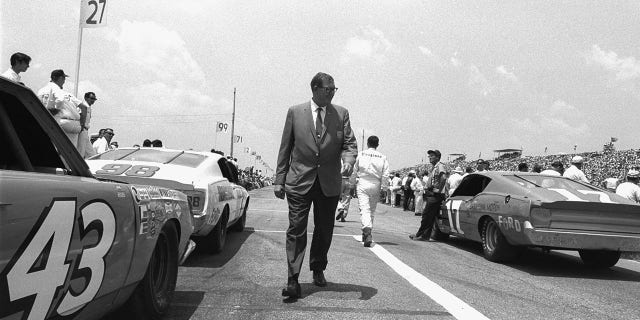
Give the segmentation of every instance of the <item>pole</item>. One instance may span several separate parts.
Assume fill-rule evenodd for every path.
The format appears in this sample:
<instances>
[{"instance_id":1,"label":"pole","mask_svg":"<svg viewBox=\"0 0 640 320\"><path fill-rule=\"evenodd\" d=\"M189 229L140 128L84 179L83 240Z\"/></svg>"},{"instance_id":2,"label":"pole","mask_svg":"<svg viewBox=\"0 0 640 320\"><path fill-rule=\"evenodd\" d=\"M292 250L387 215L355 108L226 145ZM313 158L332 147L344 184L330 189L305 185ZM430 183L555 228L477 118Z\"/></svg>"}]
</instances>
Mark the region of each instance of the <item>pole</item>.
<instances>
[{"instance_id":1,"label":"pole","mask_svg":"<svg viewBox=\"0 0 640 320\"><path fill-rule=\"evenodd\" d=\"M77 98L78 94L79 77L80 67L81 52L82 40L82 32L83 28L79 25L79 29L78 36L79 39L77 51L76 69L75 76L75 81L74 94Z\"/></svg>"},{"instance_id":2,"label":"pole","mask_svg":"<svg viewBox=\"0 0 640 320\"><path fill-rule=\"evenodd\" d=\"M364 151L365 150L365 146L364 133L364 128L362 131L362 149L360 150Z\"/></svg>"},{"instance_id":3,"label":"pole","mask_svg":"<svg viewBox=\"0 0 640 320\"><path fill-rule=\"evenodd\" d=\"M232 118L231 135L230 154L230 155L233 159L233 153L234 137L235 139L234 132L235 117L236 97L236 89L234 86L233 101L233 107Z\"/></svg>"}]
</instances>

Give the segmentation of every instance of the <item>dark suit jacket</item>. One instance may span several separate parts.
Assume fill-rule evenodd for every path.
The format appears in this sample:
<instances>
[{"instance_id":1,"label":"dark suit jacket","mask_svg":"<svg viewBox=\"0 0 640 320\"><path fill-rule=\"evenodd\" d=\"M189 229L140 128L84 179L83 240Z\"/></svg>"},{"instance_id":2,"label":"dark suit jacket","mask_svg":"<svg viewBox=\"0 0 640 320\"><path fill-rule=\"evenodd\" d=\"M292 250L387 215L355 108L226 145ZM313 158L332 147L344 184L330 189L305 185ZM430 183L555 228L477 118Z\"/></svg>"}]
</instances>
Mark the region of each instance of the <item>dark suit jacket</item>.
<instances>
[{"instance_id":1,"label":"dark suit jacket","mask_svg":"<svg viewBox=\"0 0 640 320\"><path fill-rule=\"evenodd\" d=\"M341 159L346 163L353 165L357 156L357 143L350 125L349 113L345 108L335 105L327 106L322 133L319 142L315 133L311 102L306 102L289 108L287 115L278 156L275 184L285 185L285 191L300 194L307 194L318 176L323 193L329 197L340 195L341 188Z\"/></svg>"}]
</instances>

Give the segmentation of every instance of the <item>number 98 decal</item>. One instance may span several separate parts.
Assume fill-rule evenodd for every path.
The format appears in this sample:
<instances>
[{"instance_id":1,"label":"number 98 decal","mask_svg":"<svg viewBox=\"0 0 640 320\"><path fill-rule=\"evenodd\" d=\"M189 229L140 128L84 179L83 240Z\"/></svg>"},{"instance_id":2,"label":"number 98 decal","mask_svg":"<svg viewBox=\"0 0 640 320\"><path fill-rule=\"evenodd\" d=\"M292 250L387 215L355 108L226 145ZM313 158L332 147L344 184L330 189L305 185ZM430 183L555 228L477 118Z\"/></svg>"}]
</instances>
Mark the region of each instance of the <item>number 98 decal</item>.
<instances>
[{"instance_id":1,"label":"number 98 decal","mask_svg":"<svg viewBox=\"0 0 640 320\"><path fill-rule=\"evenodd\" d=\"M104 202L98 201L89 203L80 210L80 215L76 219L76 199L54 199L50 207L46 207L40 218L0 276L0 305L4 306L0 312L0 318L19 312L25 312L29 316L23 315L22 319L42 319L55 314L66 316L77 312L95 297L102 283L105 272L105 259L115 239L116 223L113 210ZM98 234L97 241L87 235L93 230ZM75 281L84 284L79 286L70 284L81 277L85 281ZM74 240L80 242L80 246L72 246ZM79 248L74 254L70 248ZM9 292L2 292L5 285Z\"/></svg>"},{"instance_id":2,"label":"number 98 decal","mask_svg":"<svg viewBox=\"0 0 640 320\"><path fill-rule=\"evenodd\" d=\"M134 166L127 164L118 164L114 163L105 165L99 170L95 172L96 174L107 175L119 175L124 174L128 176L146 177L150 177L154 175L160 168L155 166L139 165Z\"/></svg>"}]
</instances>

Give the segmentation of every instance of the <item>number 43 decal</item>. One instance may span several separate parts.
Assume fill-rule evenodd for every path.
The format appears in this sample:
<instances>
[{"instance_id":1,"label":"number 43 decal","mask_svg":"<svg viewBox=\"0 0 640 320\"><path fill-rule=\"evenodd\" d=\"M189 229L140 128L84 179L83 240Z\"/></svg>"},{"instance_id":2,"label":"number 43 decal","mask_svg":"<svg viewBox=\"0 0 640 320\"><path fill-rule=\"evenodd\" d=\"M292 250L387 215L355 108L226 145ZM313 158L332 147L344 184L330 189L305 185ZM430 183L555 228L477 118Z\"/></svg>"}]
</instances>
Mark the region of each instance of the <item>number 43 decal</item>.
<instances>
[{"instance_id":1,"label":"number 43 decal","mask_svg":"<svg viewBox=\"0 0 640 320\"><path fill-rule=\"evenodd\" d=\"M81 243L90 231L95 230L100 235L97 243L82 243L82 252L76 256L70 253L76 218L76 200L55 200L43 213L44 218L40 219L7 267L8 273L0 275L0 289L6 279L10 309L0 311L0 317L6 316L5 312L28 312L28 319L43 319L54 310L60 315L64 316L74 314L95 297L102 283L105 272L105 263L104 258L110 250L115 237L116 221L112 210L105 202L92 202L81 209L78 228ZM77 277L85 277L84 288L71 290L69 283ZM0 293L0 304L5 304L5 294ZM26 301L32 301L32 306L25 306Z\"/></svg>"}]
</instances>

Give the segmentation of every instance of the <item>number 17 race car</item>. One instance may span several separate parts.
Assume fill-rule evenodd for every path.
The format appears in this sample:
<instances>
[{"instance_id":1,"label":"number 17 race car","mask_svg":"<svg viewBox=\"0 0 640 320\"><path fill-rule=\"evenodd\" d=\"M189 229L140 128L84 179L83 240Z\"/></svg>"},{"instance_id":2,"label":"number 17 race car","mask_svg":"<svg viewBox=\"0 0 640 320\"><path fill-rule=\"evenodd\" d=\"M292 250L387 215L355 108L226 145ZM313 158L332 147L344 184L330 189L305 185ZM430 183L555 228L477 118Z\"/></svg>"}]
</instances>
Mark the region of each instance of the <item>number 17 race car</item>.
<instances>
[{"instance_id":1,"label":"number 17 race car","mask_svg":"<svg viewBox=\"0 0 640 320\"><path fill-rule=\"evenodd\" d=\"M481 242L486 259L497 262L506 262L516 259L524 247L539 247L547 249L577 250L584 263L596 267L611 267L618 262L621 252L640 252L640 206L627 199L584 183L561 177L519 172L483 172L467 175L456 190L443 204L432 235L437 240L445 240L451 235Z\"/></svg>"},{"instance_id":2,"label":"number 17 race car","mask_svg":"<svg viewBox=\"0 0 640 320\"><path fill-rule=\"evenodd\" d=\"M176 284L178 265L193 251L194 243L188 238L194 229L186 195L171 189L153 186L128 184L96 179L53 117L29 89L0 77L0 319L96 319L126 304L126 313L136 319L158 319L168 310Z\"/></svg>"}]
</instances>

